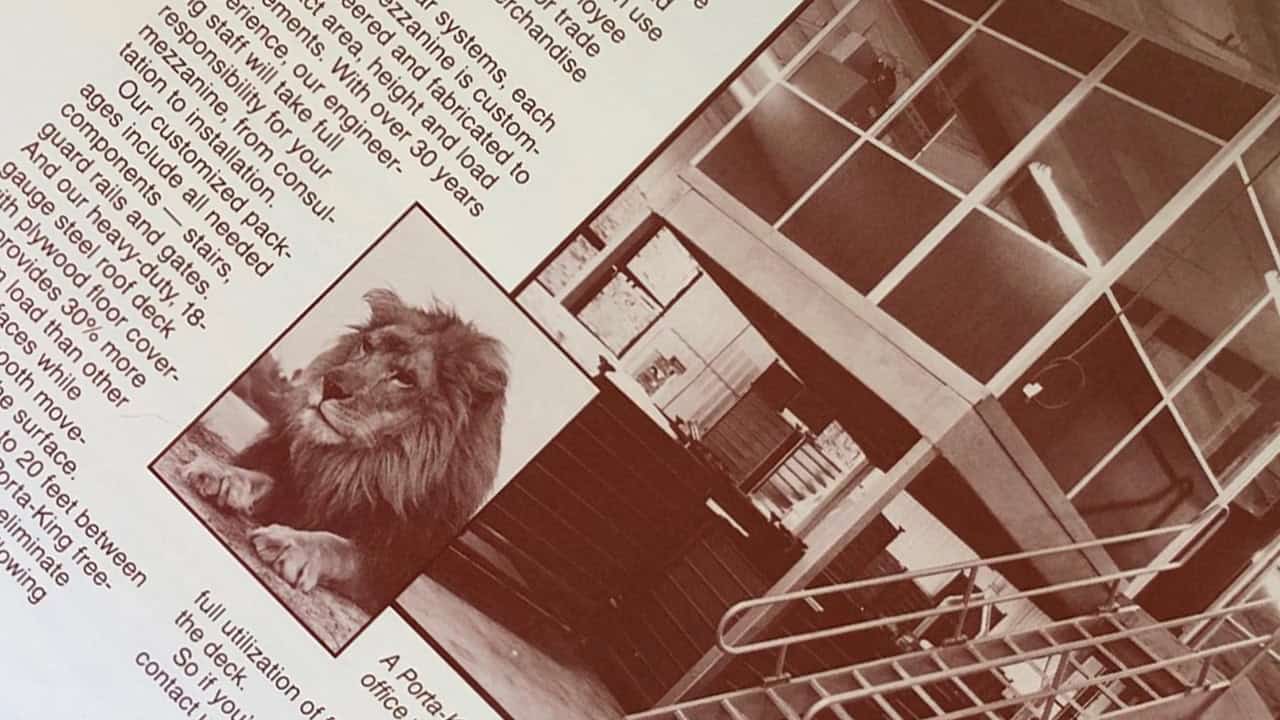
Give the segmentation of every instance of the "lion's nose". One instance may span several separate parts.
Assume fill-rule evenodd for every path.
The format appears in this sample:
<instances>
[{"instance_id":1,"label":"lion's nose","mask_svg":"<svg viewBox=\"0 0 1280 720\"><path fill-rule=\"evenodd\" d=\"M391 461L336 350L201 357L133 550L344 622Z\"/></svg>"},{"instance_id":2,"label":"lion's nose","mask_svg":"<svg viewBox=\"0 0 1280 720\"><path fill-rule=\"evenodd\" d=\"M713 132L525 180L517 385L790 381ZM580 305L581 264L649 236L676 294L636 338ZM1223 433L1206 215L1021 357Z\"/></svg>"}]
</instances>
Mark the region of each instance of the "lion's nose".
<instances>
[{"instance_id":1,"label":"lion's nose","mask_svg":"<svg viewBox=\"0 0 1280 720\"><path fill-rule=\"evenodd\" d=\"M322 400L342 400L348 398L351 394L342 383L330 375L326 375L323 380L322 389Z\"/></svg>"}]
</instances>

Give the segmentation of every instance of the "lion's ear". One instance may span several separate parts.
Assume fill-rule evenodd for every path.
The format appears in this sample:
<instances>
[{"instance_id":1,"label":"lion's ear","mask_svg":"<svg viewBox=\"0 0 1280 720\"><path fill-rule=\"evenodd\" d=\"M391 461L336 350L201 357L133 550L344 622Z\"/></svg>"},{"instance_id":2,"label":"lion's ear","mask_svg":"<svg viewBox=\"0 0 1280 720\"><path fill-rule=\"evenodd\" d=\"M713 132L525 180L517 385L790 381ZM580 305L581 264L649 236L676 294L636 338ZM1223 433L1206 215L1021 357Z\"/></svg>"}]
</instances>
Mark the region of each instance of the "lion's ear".
<instances>
[{"instance_id":1,"label":"lion's ear","mask_svg":"<svg viewBox=\"0 0 1280 720\"><path fill-rule=\"evenodd\" d=\"M504 394L508 385L508 369L501 343L491 338L484 338L475 342L466 354L464 366L460 369L468 387L476 399L489 398Z\"/></svg>"},{"instance_id":2,"label":"lion's ear","mask_svg":"<svg viewBox=\"0 0 1280 720\"><path fill-rule=\"evenodd\" d=\"M364 299L371 309L371 325L376 327L395 323L409 308L394 291L387 289L374 289L365 293Z\"/></svg>"}]
</instances>

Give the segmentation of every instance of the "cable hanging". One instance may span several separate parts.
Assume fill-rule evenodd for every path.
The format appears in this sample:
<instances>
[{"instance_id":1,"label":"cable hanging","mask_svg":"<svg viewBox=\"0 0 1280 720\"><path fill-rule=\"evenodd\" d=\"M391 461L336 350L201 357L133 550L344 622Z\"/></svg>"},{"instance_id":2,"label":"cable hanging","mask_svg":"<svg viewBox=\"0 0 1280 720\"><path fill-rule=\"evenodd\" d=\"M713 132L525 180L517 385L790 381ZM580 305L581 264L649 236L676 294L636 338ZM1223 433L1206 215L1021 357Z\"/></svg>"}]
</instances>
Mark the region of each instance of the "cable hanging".
<instances>
[{"instance_id":1,"label":"cable hanging","mask_svg":"<svg viewBox=\"0 0 1280 720\"><path fill-rule=\"evenodd\" d=\"M1088 373L1078 358L1128 312L1156 282L1163 278L1177 263L1187 260L1189 252L1208 232L1249 190L1254 184L1263 178L1280 158L1280 148L1244 184L1239 194L1232 197L1210 218L1198 232L1193 233L1188 241L1171 256L1149 280L1133 293L1132 297L1120 306L1118 311L1070 353L1049 358L1023 385L1023 392L1027 401L1047 410L1059 410L1068 407L1078 399L1088 385ZM1076 380L1064 399L1056 402L1047 402L1042 399L1046 376L1060 369L1070 369Z\"/></svg>"}]
</instances>

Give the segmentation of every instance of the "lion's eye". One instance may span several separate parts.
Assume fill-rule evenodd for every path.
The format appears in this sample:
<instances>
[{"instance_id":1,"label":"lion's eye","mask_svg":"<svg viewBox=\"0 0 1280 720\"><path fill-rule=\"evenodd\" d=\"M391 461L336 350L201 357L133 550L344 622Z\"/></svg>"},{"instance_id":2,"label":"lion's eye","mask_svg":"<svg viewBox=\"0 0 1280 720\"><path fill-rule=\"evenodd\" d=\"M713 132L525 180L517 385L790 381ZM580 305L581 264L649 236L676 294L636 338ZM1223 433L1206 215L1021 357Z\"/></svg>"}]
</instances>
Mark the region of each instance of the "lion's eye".
<instances>
[{"instance_id":1,"label":"lion's eye","mask_svg":"<svg viewBox=\"0 0 1280 720\"><path fill-rule=\"evenodd\" d=\"M406 371L400 371L393 376L393 381L398 384L407 387L414 387L416 384L416 378L410 373Z\"/></svg>"},{"instance_id":2,"label":"lion's eye","mask_svg":"<svg viewBox=\"0 0 1280 720\"><path fill-rule=\"evenodd\" d=\"M370 339L366 336L361 338L360 342L359 347L360 352L365 353L371 353L374 348L372 343Z\"/></svg>"}]
</instances>

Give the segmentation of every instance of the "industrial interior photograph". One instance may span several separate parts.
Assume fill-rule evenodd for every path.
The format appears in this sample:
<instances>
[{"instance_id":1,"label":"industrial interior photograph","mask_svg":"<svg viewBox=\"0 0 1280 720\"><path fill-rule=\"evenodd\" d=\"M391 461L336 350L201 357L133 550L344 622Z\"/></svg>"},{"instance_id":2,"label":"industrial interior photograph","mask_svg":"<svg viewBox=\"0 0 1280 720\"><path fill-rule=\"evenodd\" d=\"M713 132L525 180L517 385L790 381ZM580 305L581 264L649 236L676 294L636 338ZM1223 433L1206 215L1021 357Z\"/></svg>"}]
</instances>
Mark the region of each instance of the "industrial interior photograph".
<instances>
[{"instance_id":1,"label":"industrial interior photograph","mask_svg":"<svg viewBox=\"0 0 1280 720\"><path fill-rule=\"evenodd\" d=\"M819 0L809 3L618 192L515 291L515 300L596 383L596 395L509 483L397 602L421 632L514 718L534 720L1262 719L1280 717L1280 3L1269 0Z\"/></svg>"}]
</instances>

